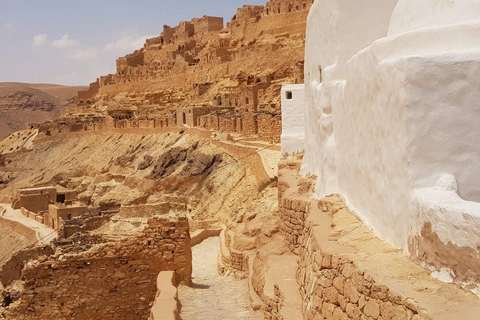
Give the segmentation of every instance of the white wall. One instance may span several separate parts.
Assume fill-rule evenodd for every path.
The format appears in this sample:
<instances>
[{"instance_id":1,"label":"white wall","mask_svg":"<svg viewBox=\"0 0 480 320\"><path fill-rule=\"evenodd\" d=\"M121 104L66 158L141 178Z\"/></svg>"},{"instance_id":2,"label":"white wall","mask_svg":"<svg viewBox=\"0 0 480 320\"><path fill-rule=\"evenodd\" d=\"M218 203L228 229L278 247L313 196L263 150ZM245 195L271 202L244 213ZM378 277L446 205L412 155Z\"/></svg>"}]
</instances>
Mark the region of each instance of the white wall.
<instances>
[{"instance_id":1,"label":"white wall","mask_svg":"<svg viewBox=\"0 0 480 320\"><path fill-rule=\"evenodd\" d=\"M389 32L389 36L415 30L426 28L433 28L477 21L480 19L480 1L476 0L400 0L393 14Z\"/></svg>"},{"instance_id":2,"label":"white wall","mask_svg":"<svg viewBox=\"0 0 480 320\"><path fill-rule=\"evenodd\" d=\"M311 173L317 175L319 179L316 186L318 194L325 194L338 191L337 184L336 138L337 128L335 121L338 108L343 104L347 61L361 50L367 47L377 39L387 35L390 17L398 0L359 0L355 1L347 0L316 0L310 11L307 22L306 56L305 61L306 129L305 155L301 173ZM320 68L323 74L320 76Z\"/></svg>"},{"instance_id":3,"label":"white wall","mask_svg":"<svg viewBox=\"0 0 480 320\"><path fill-rule=\"evenodd\" d=\"M465 200L480 202L480 80L480 19L480 1L399 0L394 13L396 1L351 1L317 0L311 9L307 25L305 73L305 155L301 173L317 174L316 196L321 197L336 192L344 196L349 207L374 230L379 237L408 251L413 239L418 237L427 223L432 224L432 229L445 245L452 244L474 248L478 253L480 246L480 204ZM438 190L437 183L448 176L459 186L445 198L444 190ZM445 7L438 3L453 5Z\"/></svg>"},{"instance_id":4,"label":"white wall","mask_svg":"<svg viewBox=\"0 0 480 320\"><path fill-rule=\"evenodd\" d=\"M290 155L304 152L305 130L305 105L304 84L297 84L295 85L286 85L282 87L281 94L282 120L282 132L281 136L282 156ZM290 100L286 93L291 93L291 98Z\"/></svg>"}]
</instances>

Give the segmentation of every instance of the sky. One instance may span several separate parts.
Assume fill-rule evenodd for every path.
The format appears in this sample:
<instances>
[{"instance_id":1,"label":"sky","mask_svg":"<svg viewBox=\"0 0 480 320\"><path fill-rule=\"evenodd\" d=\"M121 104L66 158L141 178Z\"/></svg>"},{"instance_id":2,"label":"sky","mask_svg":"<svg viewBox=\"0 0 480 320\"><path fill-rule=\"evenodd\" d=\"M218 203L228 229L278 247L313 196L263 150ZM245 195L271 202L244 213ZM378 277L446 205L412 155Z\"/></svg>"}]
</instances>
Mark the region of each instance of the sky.
<instances>
[{"instance_id":1,"label":"sky","mask_svg":"<svg viewBox=\"0 0 480 320\"><path fill-rule=\"evenodd\" d=\"M115 60L142 47L145 39L160 35L164 25L176 26L181 21L187 21L205 15L225 17L225 24L232 18L238 8L245 4L264 4L268 0L91 0L0 0L0 82L53 83L67 85L87 85L100 76L115 72Z\"/></svg>"}]
</instances>

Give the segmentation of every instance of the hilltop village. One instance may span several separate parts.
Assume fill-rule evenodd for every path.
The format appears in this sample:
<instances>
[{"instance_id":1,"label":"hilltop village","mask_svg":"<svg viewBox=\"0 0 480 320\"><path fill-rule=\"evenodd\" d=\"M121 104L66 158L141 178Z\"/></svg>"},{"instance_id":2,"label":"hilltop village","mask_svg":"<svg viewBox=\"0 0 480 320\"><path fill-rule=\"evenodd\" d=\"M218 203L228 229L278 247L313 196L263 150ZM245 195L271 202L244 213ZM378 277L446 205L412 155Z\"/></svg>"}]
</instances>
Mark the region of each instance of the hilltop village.
<instances>
[{"instance_id":1,"label":"hilltop village","mask_svg":"<svg viewBox=\"0 0 480 320\"><path fill-rule=\"evenodd\" d=\"M143 48L116 60L117 73L102 76L90 85L89 90L78 92L78 106L70 109L66 115L51 122L30 125L31 129L40 129L40 134L53 135L75 131L98 130L105 128L161 128L181 125L241 134L245 136L254 136L261 140L272 142L279 142L281 131L281 117L280 92L282 84L303 83L304 54L306 19L313 0L273 0L263 6L245 6L237 10L231 21L225 25L223 18L205 16L181 23L177 27L164 26L161 35L146 41Z\"/></svg>"}]
</instances>

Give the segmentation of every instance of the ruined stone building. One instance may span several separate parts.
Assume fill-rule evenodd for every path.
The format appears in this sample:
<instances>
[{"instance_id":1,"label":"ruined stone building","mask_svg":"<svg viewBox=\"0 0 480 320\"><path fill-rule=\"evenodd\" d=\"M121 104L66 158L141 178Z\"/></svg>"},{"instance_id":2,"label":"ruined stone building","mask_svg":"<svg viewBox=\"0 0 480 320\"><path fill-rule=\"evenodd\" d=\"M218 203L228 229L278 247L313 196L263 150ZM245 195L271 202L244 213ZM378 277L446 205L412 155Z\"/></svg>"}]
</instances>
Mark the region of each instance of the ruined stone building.
<instances>
[{"instance_id":1,"label":"ruined stone building","mask_svg":"<svg viewBox=\"0 0 480 320\"><path fill-rule=\"evenodd\" d=\"M280 90L283 84L303 83L303 51L305 35L305 21L313 0L270 1L264 6L243 6L225 26L223 18L206 16L182 22L176 27L164 26L161 35L147 40L142 48L116 61L117 70L115 74L101 77L91 84L89 90L79 92L79 108L71 113L103 113L106 105L110 114L124 108L137 108L136 119L149 121L148 127L160 127L186 124L210 129L241 133L247 135L257 135L262 139L276 142L280 140L281 125ZM125 118L114 117L114 127L120 128L137 126L137 122L128 124ZM146 106L156 106L149 113L140 112ZM123 97L120 103L111 103L119 96Z\"/></svg>"}]
</instances>

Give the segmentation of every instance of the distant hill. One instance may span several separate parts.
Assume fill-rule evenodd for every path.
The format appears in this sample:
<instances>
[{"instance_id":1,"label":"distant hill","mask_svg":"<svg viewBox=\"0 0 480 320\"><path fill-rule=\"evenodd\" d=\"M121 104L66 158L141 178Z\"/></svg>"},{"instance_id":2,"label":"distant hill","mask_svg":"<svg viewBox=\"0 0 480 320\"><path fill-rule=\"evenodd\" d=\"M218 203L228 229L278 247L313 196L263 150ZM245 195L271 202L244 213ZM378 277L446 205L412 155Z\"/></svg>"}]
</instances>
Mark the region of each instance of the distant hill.
<instances>
[{"instance_id":1,"label":"distant hill","mask_svg":"<svg viewBox=\"0 0 480 320\"><path fill-rule=\"evenodd\" d=\"M70 105L76 104L77 96L77 91L86 89L83 86L71 87L52 84L36 84L0 82L0 140L3 139L11 133L18 130L25 129L27 124L33 122L41 122L58 117Z\"/></svg>"}]
</instances>

